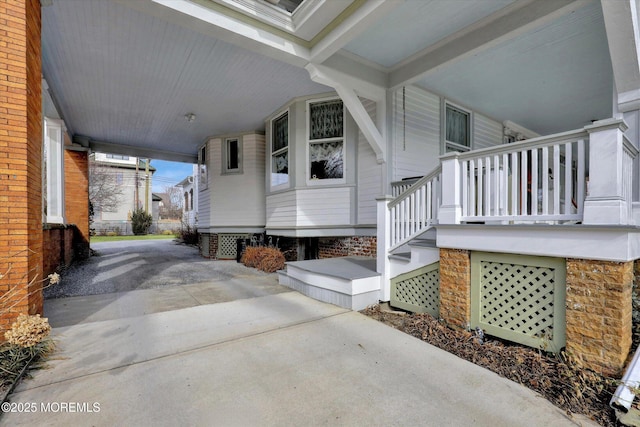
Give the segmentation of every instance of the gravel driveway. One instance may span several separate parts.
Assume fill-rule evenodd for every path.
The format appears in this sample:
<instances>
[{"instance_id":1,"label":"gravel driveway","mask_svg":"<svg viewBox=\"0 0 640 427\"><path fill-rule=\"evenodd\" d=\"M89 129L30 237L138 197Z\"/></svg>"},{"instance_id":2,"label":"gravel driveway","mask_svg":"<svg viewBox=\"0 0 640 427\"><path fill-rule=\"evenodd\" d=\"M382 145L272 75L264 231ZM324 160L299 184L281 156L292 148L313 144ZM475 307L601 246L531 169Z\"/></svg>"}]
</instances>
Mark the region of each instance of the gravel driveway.
<instances>
[{"instance_id":1,"label":"gravel driveway","mask_svg":"<svg viewBox=\"0 0 640 427\"><path fill-rule=\"evenodd\" d=\"M44 295L46 299L115 293L147 289L155 289L171 286L194 285L207 285L220 294L221 301L260 296L287 291L289 290L277 284L277 276L250 269L233 261L213 261L201 258L196 248L167 240L120 241L116 242L95 243L90 246L97 252L97 256L92 256L89 260L72 265L63 275L60 283L44 290Z\"/></svg>"}]
</instances>

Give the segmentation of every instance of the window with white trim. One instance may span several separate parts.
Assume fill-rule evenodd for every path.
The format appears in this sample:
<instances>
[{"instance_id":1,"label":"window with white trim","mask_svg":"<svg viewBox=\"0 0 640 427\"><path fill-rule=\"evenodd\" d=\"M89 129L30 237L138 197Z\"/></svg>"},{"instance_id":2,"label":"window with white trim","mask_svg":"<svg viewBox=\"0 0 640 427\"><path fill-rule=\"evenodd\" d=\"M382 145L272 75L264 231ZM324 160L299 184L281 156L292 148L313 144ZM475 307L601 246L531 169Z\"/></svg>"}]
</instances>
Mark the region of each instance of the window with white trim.
<instances>
[{"instance_id":1,"label":"window with white trim","mask_svg":"<svg viewBox=\"0 0 640 427\"><path fill-rule=\"evenodd\" d=\"M286 112L272 120L271 127L271 158L271 186L274 187L287 184L289 183L289 165L288 136L289 132L288 119L288 112Z\"/></svg>"},{"instance_id":2,"label":"window with white trim","mask_svg":"<svg viewBox=\"0 0 640 427\"><path fill-rule=\"evenodd\" d=\"M129 160L129 156L125 155L110 154L106 154L106 158L108 159L121 160L127 161Z\"/></svg>"},{"instance_id":3,"label":"window with white trim","mask_svg":"<svg viewBox=\"0 0 640 427\"><path fill-rule=\"evenodd\" d=\"M242 141L238 138L229 138L224 141L223 150L223 174L238 173L242 173Z\"/></svg>"},{"instance_id":4,"label":"window with white trim","mask_svg":"<svg viewBox=\"0 0 640 427\"><path fill-rule=\"evenodd\" d=\"M43 161L44 170L43 173L43 211L43 218L48 223L64 224L64 186L63 139L64 123L59 120L45 118L44 122Z\"/></svg>"},{"instance_id":5,"label":"window with white trim","mask_svg":"<svg viewBox=\"0 0 640 427\"><path fill-rule=\"evenodd\" d=\"M342 100L333 100L308 103L308 148L309 156L308 179L313 180L344 179L344 109Z\"/></svg>"},{"instance_id":6,"label":"window with white trim","mask_svg":"<svg viewBox=\"0 0 640 427\"><path fill-rule=\"evenodd\" d=\"M444 136L444 152L457 151L469 151L471 148L471 112L465 110L449 103L445 101Z\"/></svg>"},{"instance_id":7,"label":"window with white trim","mask_svg":"<svg viewBox=\"0 0 640 427\"><path fill-rule=\"evenodd\" d=\"M207 158L207 144L205 144L199 149L198 160L198 166L200 185L200 191L207 189L208 183Z\"/></svg>"}]
</instances>

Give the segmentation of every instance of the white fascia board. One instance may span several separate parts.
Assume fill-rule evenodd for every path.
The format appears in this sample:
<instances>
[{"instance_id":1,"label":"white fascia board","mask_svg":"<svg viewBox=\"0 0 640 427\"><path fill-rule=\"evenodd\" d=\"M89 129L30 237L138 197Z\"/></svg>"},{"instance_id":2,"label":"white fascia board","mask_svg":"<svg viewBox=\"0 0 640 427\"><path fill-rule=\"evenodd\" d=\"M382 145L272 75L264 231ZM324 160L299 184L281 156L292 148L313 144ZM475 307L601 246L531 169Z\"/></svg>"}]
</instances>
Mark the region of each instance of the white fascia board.
<instances>
[{"instance_id":1,"label":"white fascia board","mask_svg":"<svg viewBox=\"0 0 640 427\"><path fill-rule=\"evenodd\" d=\"M310 61L310 50L302 45L272 33L213 10L188 0L152 0L153 2L202 21L223 30L228 34L219 34L220 38L226 41L237 45L295 65L301 66Z\"/></svg>"},{"instance_id":2,"label":"white fascia board","mask_svg":"<svg viewBox=\"0 0 640 427\"><path fill-rule=\"evenodd\" d=\"M625 262L640 258L640 227L604 226L527 224L529 225L465 225L437 226L437 247L466 250L566 258L575 258L621 262Z\"/></svg>"},{"instance_id":3,"label":"white fascia board","mask_svg":"<svg viewBox=\"0 0 640 427\"><path fill-rule=\"evenodd\" d=\"M414 82L429 73L494 46L507 40L514 38L584 6L593 0L558 0L548 1L520 0L446 38L422 51L393 67L390 76L390 88L394 89Z\"/></svg>"},{"instance_id":4,"label":"white fascia board","mask_svg":"<svg viewBox=\"0 0 640 427\"><path fill-rule=\"evenodd\" d=\"M340 50L347 44L379 20L383 16L402 3L397 0L369 0L328 34L315 44L311 50L311 61L321 63Z\"/></svg>"}]
</instances>

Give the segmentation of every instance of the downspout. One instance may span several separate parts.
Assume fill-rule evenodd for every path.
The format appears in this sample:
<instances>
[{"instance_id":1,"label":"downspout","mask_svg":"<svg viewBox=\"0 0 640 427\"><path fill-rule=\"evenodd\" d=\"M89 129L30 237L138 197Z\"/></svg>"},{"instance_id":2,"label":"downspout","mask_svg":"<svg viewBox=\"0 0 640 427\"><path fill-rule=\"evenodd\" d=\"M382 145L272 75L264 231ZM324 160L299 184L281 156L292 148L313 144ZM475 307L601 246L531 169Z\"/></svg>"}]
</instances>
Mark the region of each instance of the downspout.
<instances>
[{"instance_id":1,"label":"downspout","mask_svg":"<svg viewBox=\"0 0 640 427\"><path fill-rule=\"evenodd\" d=\"M621 384L617 388L609 404L613 409L627 413L630 409L636 394L631 390L637 388L640 384L640 346L636 351L630 364L627 368L621 380Z\"/></svg>"}]
</instances>

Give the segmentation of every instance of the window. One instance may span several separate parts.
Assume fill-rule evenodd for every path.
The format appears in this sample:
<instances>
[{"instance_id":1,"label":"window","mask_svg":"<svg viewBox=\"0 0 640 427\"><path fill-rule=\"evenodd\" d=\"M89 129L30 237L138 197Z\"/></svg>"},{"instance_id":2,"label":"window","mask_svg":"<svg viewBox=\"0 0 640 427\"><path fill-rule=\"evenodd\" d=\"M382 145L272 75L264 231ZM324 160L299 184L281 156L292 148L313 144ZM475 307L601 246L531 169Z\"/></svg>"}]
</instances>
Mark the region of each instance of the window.
<instances>
[{"instance_id":1,"label":"window","mask_svg":"<svg viewBox=\"0 0 640 427\"><path fill-rule=\"evenodd\" d=\"M468 151L471 147L471 113L445 102L445 121L444 125L445 133L445 152L456 151Z\"/></svg>"},{"instance_id":2,"label":"window","mask_svg":"<svg viewBox=\"0 0 640 427\"><path fill-rule=\"evenodd\" d=\"M333 100L329 101L309 103L309 126L309 180L340 179L344 178L344 108L341 100Z\"/></svg>"},{"instance_id":3,"label":"window","mask_svg":"<svg viewBox=\"0 0 640 427\"><path fill-rule=\"evenodd\" d=\"M272 121L272 136L271 134L272 143L271 180L272 187L288 184L289 180L288 161L288 112L284 113Z\"/></svg>"},{"instance_id":4,"label":"window","mask_svg":"<svg viewBox=\"0 0 640 427\"><path fill-rule=\"evenodd\" d=\"M223 173L242 173L242 145L241 141L237 138L231 138L225 140L223 147Z\"/></svg>"},{"instance_id":5,"label":"window","mask_svg":"<svg viewBox=\"0 0 640 427\"><path fill-rule=\"evenodd\" d=\"M119 185L123 185L124 181L123 173L116 172L116 184Z\"/></svg>"},{"instance_id":6,"label":"window","mask_svg":"<svg viewBox=\"0 0 640 427\"><path fill-rule=\"evenodd\" d=\"M106 157L107 159L122 160L128 161L129 160L129 156L124 155L106 154Z\"/></svg>"},{"instance_id":7,"label":"window","mask_svg":"<svg viewBox=\"0 0 640 427\"><path fill-rule=\"evenodd\" d=\"M56 120L45 118L45 128L43 146L43 160L44 164L43 179L43 211L44 217L47 223L64 223L64 194L63 190L64 184L63 157L63 122Z\"/></svg>"},{"instance_id":8,"label":"window","mask_svg":"<svg viewBox=\"0 0 640 427\"><path fill-rule=\"evenodd\" d=\"M201 188L200 186L201 191L207 188L208 181L207 168L207 146L206 144L201 147L199 151L198 160L199 177Z\"/></svg>"},{"instance_id":9,"label":"window","mask_svg":"<svg viewBox=\"0 0 640 427\"><path fill-rule=\"evenodd\" d=\"M190 193L186 192L184 194L184 212L189 211L189 194Z\"/></svg>"},{"instance_id":10,"label":"window","mask_svg":"<svg viewBox=\"0 0 640 427\"><path fill-rule=\"evenodd\" d=\"M190 189L189 194L189 206L190 206L189 210L192 211L194 209L193 194L193 189Z\"/></svg>"}]
</instances>

